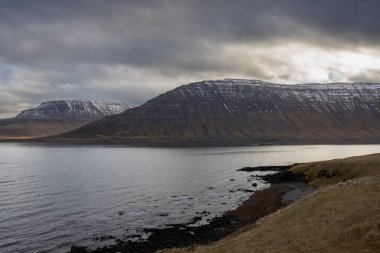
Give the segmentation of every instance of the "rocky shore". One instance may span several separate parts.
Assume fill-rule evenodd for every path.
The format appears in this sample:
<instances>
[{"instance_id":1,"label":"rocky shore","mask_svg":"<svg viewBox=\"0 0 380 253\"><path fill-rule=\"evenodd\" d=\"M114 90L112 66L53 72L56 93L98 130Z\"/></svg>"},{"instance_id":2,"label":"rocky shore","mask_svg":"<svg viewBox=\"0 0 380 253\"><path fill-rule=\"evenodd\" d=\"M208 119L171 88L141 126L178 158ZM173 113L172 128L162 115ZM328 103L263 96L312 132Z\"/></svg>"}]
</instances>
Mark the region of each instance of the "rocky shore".
<instances>
[{"instance_id":1,"label":"rocky shore","mask_svg":"<svg viewBox=\"0 0 380 253\"><path fill-rule=\"evenodd\" d=\"M277 173L263 176L261 178L270 183L271 187L261 191L254 192L251 197L236 209L227 212L222 216L211 219L208 224L197 226L193 225L203 217L194 217L191 222L182 224L171 224L164 228L158 228L146 229L143 231L150 234L146 240L142 239L132 240L133 238L126 240L116 239L114 245L106 246L92 250L79 246L72 246L71 253L105 253L128 252L138 253L147 252L155 252L163 249L175 247L187 247L192 245L207 244L218 240L236 231L242 227L293 202L297 199L314 190L305 184L304 179L302 175L294 175L288 170L293 166L270 166L266 167L253 167L243 168L238 171L252 172L255 171L277 171Z\"/></svg>"}]
</instances>

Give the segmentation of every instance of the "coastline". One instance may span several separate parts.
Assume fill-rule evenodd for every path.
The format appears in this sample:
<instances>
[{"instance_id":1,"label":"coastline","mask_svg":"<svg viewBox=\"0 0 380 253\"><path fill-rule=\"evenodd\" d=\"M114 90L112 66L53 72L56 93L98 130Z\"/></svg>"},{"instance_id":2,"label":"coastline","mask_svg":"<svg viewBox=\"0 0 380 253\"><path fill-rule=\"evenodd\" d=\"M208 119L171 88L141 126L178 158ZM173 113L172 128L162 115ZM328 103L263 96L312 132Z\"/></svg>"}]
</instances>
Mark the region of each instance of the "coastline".
<instances>
[{"instance_id":1,"label":"coastline","mask_svg":"<svg viewBox=\"0 0 380 253\"><path fill-rule=\"evenodd\" d=\"M94 253L117 252L154 252L176 247L186 247L207 244L217 241L229 235L271 213L292 203L304 195L312 192L314 189L306 184L302 176L297 176L289 177L288 171L291 166L278 167L277 173L261 177L272 185L269 188L259 191L254 192L250 197L234 210L228 211L220 217L216 217L212 219L206 224L198 226L193 225L203 217L194 217L192 221L188 223L178 224L171 224L166 228L154 229L146 229L143 231L150 234L147 239L129 240L116 239L114 244L92 250L79 246L72 246L71 253L81 253L90 252ZM273 166L252 168L248 171L265 171L270 170Z\"/></svg>"},{"instance_id":2,"label":"coastline","mask_svg":"<svg viewBox=\"0 0 380 253\"><path fill-rule=\"evenodd\" d=\"M63 139L59 138L55 139L51 137L0 137L0 143L16 143L36 145L57 146L112 146L135 147L152 147L175 148L187 148L192 147L196 148L213 147L238 147L261 146L275 146L298 145L376 145L380 144L380 138L338 139L258 139L213 139L191 140L169 140L137 138L138 139L111 138L67 139Z\"/></svg>"},{"instance_id":3,"label":"coastline","mask_svg":"<svg viewBox=\"0 0 380 253\"><path fill-rule=\"evenodd\" d=\"M167 249L164 253L183 253L187 252L200 253L226 253L237 252L241 253L262 252L293 252L297 253L312 252L354 253L359 252L380 252L380 228L379 224L380 216L379 212L380 202L380 153L368 155L355 156L339 159L334 159L295 165L289 171L295 174L303 176L307 183L315 188L314 192L277 211L234 233L216 242L205 245L196 245L192 247Z\"/></svg>"}]
</instances>

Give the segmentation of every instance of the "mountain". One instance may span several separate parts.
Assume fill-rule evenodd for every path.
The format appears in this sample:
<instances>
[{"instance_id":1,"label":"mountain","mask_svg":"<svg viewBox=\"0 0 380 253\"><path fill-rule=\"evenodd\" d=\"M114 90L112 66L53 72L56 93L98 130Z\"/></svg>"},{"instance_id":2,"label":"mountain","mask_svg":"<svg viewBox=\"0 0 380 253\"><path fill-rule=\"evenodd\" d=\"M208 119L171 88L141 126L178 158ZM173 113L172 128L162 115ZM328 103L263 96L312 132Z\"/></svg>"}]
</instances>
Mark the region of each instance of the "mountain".
<instances>
[{"instance_id":1,"label":"mountain","mask_svg":"<svg viewBox=\"0 0 380 253\"><path fill-rule=\"evenodd\" d=\"M131 108L134 106L125 103L105 101L83 100L57 100L55 101L49 101L41 103L39 106L25 110L18 114L15 118L18 119L41 120L39 119L58 120L85 121L89 121L99 119L109 115L117 114L122 112L127 109Z\"/></svg>"},{"instance_id":2,"label":"mountain","mask_svg":"<svg viewBox=\"0 0 380 253\"><path fill-rule=\"evenodd\" d=\"M153 98L141 106L126 111L117 115L109 116L63 135L57 138L63 140L96 141L110 141L134 144L171 143L177 144L192 143L198 144L255 143L295 143L380 142L380 84L374 83L343 83L281 85L255 80L226 79L222 80L197 82L182 86Z\"/></svg>"},{"instance_id":3,"label":"mountain","mask_svg":"<svg viewBox=\"0 0 380 253\"><path fill-rule=\"evenodd\" d=\"M104 101L84 100L56 100L41 103L39 106L25 110L20 113L15 117L10 119L0 120L0 137L14 138L15 137L37 137L58 134L75 129L88 123L102 118L106 116L120 113L134 106L124 103Z\"/></svg>"}]
</instances>

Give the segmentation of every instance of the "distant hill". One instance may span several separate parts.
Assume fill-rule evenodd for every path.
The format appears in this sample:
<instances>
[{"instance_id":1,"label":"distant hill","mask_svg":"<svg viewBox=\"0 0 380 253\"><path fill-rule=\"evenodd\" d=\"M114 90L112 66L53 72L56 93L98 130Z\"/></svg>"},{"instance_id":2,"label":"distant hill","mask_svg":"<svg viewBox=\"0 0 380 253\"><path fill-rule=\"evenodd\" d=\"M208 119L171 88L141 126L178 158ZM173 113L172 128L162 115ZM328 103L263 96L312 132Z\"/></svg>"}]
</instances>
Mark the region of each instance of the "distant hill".
<instances>
[{"instance_id":1,"label":"distant hill","mask_svg":"<svg viewBox=\"0 0 380 253\"><path fill-rule=\"evenodd\" d=\"M226 79L222 80L197 82L182 86L153 98L141 106L129 110L117 115L109 116L63 135L58 138L64 140L95 141L111 141L135 144L155 143L162 144L169 143L176 144L192 143L196 145L201 144L262 143L283 143L302 142L306 143L361 142L380 142L380 84L370 83L343 83L286 85L274 84L256 80Z\"/></svg>"},{"instance_id":2,"label":"distant hill","mask_svg":"<svg viewBox=\"0 0 380 253\"><path fill-rule=\"evenodd\" d=\"M88 123L102 118L106 116L120 113L127 109L131 108L134 106L124 103L104 101L82 100L55 100L41 103L39 106L25 110L18 114L15 118L0 120L0 138L12 138L35 137L47 136L49 135L58 134L75 129Z\"/></svg>"}]
</instances>

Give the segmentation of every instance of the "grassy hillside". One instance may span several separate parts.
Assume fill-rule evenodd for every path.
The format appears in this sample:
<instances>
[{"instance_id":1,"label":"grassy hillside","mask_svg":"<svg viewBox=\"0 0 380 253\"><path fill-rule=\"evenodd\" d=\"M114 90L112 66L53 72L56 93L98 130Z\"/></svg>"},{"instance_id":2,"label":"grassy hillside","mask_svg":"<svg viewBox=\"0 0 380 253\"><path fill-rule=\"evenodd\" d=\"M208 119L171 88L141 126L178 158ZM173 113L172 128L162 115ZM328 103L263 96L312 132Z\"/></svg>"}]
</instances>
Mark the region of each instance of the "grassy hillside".
<instances>
[{"instance_id":1,"label":"grassy hillside","mask_svg":"<svg viewBox=\"0 0 380 253\"><path fill-rule=\"evenodd\" d=\"M303 173L310 184L314 186L319 187L334 184L346 180L363 177L370 176L380 175L380 154L374 154L372 155L360 156L341 159L303 164L295 166L291 170L295 173Z\"/></svg>"},{"instance_id":2,"label":"grassy hillside","mask_svg":"<svg viewBox=\"0 0 380 253\"><path fill-rule=\"evenodd\" d=\"M324 252L380 252L380 154L305 164L293 167L292 171L296 173L304 173L311 184L319 188L316 192L276 212L211 245L196 247L189 249L174 249L167 252L194 252L198 253L241 252Z\"/></svg>"},{"instance_id":3,"label":"grassy hillside","mask_svg":"<svg viewBox=\"0 0 380 253\"><path fill-rule=\"evenodd\" d=\"M50 136L50 135L63 133L77 128L86 124L86 122L80 121L72 121L68 122L56 120L42 120L14 119L10 119L0 120L0 140L19 140L31 138L35 137L39 137Z\"/></svg>"}]
</instances>

